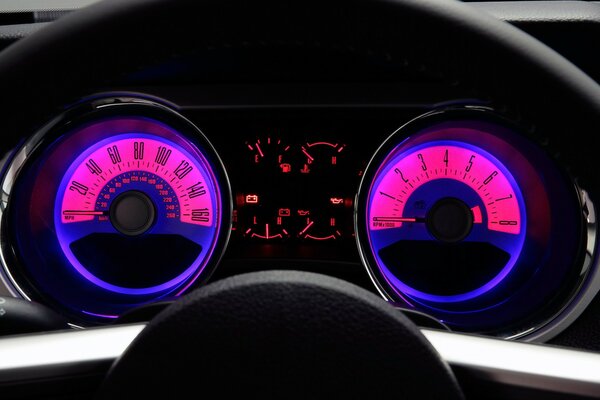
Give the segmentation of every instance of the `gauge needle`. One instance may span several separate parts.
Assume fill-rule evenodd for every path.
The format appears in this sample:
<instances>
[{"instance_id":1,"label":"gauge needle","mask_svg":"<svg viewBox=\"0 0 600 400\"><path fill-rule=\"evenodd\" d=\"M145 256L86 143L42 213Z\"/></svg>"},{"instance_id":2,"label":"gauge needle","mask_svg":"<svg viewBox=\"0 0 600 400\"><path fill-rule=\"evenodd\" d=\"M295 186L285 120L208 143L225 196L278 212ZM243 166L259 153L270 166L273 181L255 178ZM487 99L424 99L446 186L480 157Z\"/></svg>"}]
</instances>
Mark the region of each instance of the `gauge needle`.
<instances>
[{"instance_id":1,"label":"gauge needle","mask_svg":"<svg viewBox=\"0 0 600 400\"><path fill-rule=\"evenodd\" d=\"M99 216L108 215L108 211L104 211L86 210L64 210L62 215L81 215L86 216L84 215Z\"/></svg>"},{"instance_id":2,"label":"gauge needle","mask_svg":"<svg viewBox=\"0 0 600 400\"><path fill-rule=\"evenodd\" d=\"M302 152L307 156L308 160L312 162L313 160L314 162L314 157L311 156L303 146L302 148Z\"/></svg>"},{"instance_id":3,"label":"gauge needle","mask_svg":"<svg viewBox=\"0 0 600 400\"><path fill-rule=\"evenodd\" d=\"M299 234L299 236L302 236L314 223L314 221L310 221L310 222Z\"/></svg>"},{"instance_id":4,"label":"gauge needle","mask_svg":"<svg viewBox=\"0 0 600 400\"><path fill-rule=\"evenodd\" d=\"M373 221L376 222L410 222L415 223L419 222L421 223L426 221L425 218L405 217L373 217Z\"/></svg>"},{"instance_id":5,"label":"gauge needle","mask_svg":"<svg viewBox=\"0 0 600 400\"><path fill-rule=\"evenodd\" d=\"M260 147L259 143L257 141L256 146L256 147L258 151L260 156L264 158L264 154L261 148Z\"/></svg>"}]
</instances>

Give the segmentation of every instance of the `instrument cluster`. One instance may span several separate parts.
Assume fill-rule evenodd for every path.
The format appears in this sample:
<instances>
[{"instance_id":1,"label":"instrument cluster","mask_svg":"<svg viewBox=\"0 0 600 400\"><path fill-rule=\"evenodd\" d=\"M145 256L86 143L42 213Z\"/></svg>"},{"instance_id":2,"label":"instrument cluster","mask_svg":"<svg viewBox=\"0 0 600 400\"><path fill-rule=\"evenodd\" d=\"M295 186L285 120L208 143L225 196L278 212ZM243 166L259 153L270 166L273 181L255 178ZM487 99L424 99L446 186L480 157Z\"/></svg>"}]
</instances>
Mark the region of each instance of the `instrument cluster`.
<instances>
[{"instance_id":1,"label":"instrument cluster","mask_svg":"<svg viewBox=\"0 0 600 400\"><path fill-rule=\"evenodd\" d=\"M454 330L515 338L556 328L578 304L580 290L599 290L590 283L596 272L595 209L585 189L516 124L485 107L442 107L432 110L410 108L361 115L348 110L279 110L247 111L189 110L184 114L160 101L133 96L96 98L69 109L30 138L6 160L0 228L2 279L13 295L51 305L82 325L109 323L138 306L178 297L207 281L223 257L245 261L277 260L299 266L308 261L324 264L344 262L362 269L382 296L395 305L428 314Z\"/></svg>"}]
</instances>

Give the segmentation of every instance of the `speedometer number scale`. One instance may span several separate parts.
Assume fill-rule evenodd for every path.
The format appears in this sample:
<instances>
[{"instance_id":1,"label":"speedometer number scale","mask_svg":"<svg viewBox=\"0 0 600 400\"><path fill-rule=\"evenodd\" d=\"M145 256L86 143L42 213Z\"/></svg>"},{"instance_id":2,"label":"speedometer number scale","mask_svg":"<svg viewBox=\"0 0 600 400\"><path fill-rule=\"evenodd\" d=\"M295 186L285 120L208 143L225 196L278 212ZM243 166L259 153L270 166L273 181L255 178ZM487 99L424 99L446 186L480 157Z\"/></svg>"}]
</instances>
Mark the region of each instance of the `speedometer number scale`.
<instances>
[{"instance_id":1,"label":"speedometer number scale","mask_svg":"<svg viewBox=\"0 0 600 400\"><path fill-rule=\"evenodd\" d=\"M54 306L78 324L103 323L139 306L180 296L192 287L205 281L212 274L228 241L231 218L231 199L228 179L221 160L209 141L193 123L177 112L157 102L135 97L106 97L83 102L52 121L18 150L18 161L11 164L11 176L16 175L5 220L8 245L0 248L7 275L19 296Z\"/></svg>"},{"instance_id":2,"label":"speedometer number scale","mask_svg":"<svg viewBox=\"0 0 600 400\"><path fill-rule=\"evenodd\" d=\"M195 161L191 155L174 143L148 135L129 134L110 138L93 146L74 162L61 182L57 199L55 221L60 245L72 265L88 280L108 290L132 294L145 294L160 290L189 274L197 259L210 245L215 207L214 201L206 190L211 181L204 166ZM144 278L134 284L131 275L122 271L144 269ZM102 249L99 256L93 249Z\"/></svg>"}]
</instances>

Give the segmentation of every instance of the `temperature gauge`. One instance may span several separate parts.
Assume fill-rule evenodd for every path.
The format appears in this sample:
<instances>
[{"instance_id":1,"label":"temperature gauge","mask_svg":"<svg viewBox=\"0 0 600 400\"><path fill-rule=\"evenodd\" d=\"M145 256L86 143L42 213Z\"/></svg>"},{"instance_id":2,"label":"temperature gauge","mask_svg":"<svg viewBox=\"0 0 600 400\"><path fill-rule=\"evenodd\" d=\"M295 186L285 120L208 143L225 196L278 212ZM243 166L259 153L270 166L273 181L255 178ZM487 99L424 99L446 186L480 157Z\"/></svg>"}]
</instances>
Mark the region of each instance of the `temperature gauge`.
<instances>
[{"instance_id":1,"label":"temperature gauge","mask_svg":"<svg viewBox=\"0 0 600 400\"><path fill-rule=\"evenodd\" d=\"M301 146L301 152L303 157L303 161L300 167L300 172L304 174L337 170L343 152L346 146L345 144L325 142L326 141L320 141L318 142L307 143Z\"/></svg>"}]
</instances>

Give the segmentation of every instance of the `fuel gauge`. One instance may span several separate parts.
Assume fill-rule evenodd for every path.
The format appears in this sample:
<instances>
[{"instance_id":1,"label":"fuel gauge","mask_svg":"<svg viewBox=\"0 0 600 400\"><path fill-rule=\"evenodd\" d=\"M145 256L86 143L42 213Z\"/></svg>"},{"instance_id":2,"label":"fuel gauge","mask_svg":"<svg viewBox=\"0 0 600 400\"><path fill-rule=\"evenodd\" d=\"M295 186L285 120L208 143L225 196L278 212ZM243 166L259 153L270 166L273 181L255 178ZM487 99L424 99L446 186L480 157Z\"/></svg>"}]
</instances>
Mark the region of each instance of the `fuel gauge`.
<instances>
[{"instance_id":1,"label":"fuel gauge","mask_svg":"<svg viewBox=\"0 0 600 400\"><path fill-rule=\"evenodd\" d=\"M292 170L292 163L290 159L290 154L291 146L277 137L265 136L246 141L245 144L251 155L251 160L253 165L274 173L289 174Z\"/></svg>"}]
</instances>

